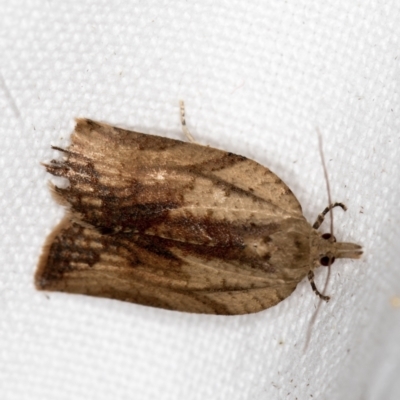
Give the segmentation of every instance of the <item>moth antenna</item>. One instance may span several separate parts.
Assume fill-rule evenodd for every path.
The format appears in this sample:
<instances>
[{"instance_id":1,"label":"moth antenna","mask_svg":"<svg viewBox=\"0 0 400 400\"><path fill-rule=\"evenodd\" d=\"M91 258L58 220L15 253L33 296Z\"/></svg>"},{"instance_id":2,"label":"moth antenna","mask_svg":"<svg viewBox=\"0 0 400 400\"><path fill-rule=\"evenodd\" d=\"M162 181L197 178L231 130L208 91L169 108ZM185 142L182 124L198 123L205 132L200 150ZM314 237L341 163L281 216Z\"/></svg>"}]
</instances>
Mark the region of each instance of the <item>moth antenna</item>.
<instances>
[{"instance_id":1,"label":"moth antenna","mask_svg":"<svg viewBox=\"0 0 400 400\"><path fill-rule=\"evenodd\" d=\"M319 313L321 306L323 302L324 301L328 302L329 300L329 296L326 296L320 293L319 293L314 284L313 286L312 284L313 290L313 291L319 295L319 300L316 308L309 323L308 329L307 330L306 339L304 347L304 353L307 350L309 343L311 339L312 329ZM325 293L330 279L332 259L330 259L328 267L328 270L327 275L325 281L324 289L322 293ZM310 278L310 273L311 271L312 280L314 276L313 271L310 270L309 275Z\"/></svg>"},{"instance_id":2,"label":"moth antenna","mask_svg":"<svg viewBox=\"0 0 400 400\"><path fill-rule=\"evenodd\" d=\"M323 142L322 135L318 127L316 127L316 130L318 138L319 151L324 173L328 198L328 210L330 217L330 236L329 240L334 242L334 236L333 234L334 230L333 213L332 209L336 206L340 206L345 209L341 203L336 203L333 206L331 195L329 179L324 155L323 148ZM304 348L304 353L307 349L311 338L312 328L318 315L321 305L324 300L324 297L330 299L323 294L326 293L331 273L332 258L329 258L328 270L325 281L324 288L321 295L319 297L318 305L311 318L307 332L305 345ZM317 224L323 222L317 220L314 226L314 228ZM326 215L323 211L322 216ZM314 284L313 290L316 289Z\"/></svg>"},{"instance_id":3,"label":"moth antenna","mask_svg":"<svg viewBox=\"0 0 400 400\"><path fill-rule=\"evenodd\" d=\"M330 186L328 173L325 160L323 148L323 142L322 135L318 127L316 127L317 134L318 136L319 150L325 178L326 186L328 197L329 210L330 220L330 233L331 235L329 239L330 241L334 241L334 232L333 207ZM322 294L326 293L327 288L329 279L330 278L331 270L332 258L329 258L328 271L325 282L324 288Z\"/></svg>"},{"instance_id":4,"label":"moth antenna","mask_svg":"<svg viewBox=\"0 0 400 400\"><path fill-rule=\"evenodd\" d=\"M315 284L314 279L314 274L313 270L309 270L308 274L308 278L311 285L313 291L320 299L326 301L327 303L330 299L330 297L328 296L326 296L321 293L320 293Z\"/></svg>"},{"instance_id":5,"label":"moth antenna","mask_svg":"<svg viewBox=\"0 0 400 400\"><path fill-rule=\"evenodd\" d=\"M323 168L325 178L326 186L328 197L329 210L330 218L330 231L331 237L329 240L333 241L334 224L333 222L332 201L330 187L329 179L323 150L323 142L322 135L318 127L316 127L317 135L318 135L319 151Z\"/></svg>"},{"instance_id":6,"label":"moth antenna","mask_svg":"<svg viewBox=\"0 0 400 400\"><path fill-rule=\"evenodd\" d=\"M182 129L184 134L191 143L195 143L195 141L188 128L187 127L185 117L185 108L184 101L182 100L179 101L180 107L180 113Z\"/></svg>"},{"instance_id":7,"label":"moth antenna","mask_svg":"<svg viewBox=\"0 0 400 400\"><path fill-rule=\"evenodd\" d=\"M318 302L317 307L314 312L310 321L309 320L309 325L307 331L305 343L303 350L305 353L307 350L311 339L312 329L312 328L315 322L319 312L321 305L323 301L321 298ZM329 274L329 269L328 271L328 276Z\"/></svg>"}]
</instances>

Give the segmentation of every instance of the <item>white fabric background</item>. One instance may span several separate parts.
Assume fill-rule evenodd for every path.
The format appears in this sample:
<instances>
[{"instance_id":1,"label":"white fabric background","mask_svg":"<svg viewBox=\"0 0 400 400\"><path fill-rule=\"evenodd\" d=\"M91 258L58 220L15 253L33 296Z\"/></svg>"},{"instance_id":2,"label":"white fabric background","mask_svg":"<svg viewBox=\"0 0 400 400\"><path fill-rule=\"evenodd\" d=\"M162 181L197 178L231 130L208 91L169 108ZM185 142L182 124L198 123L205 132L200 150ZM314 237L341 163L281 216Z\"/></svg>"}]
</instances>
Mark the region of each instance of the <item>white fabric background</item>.
<instances>
[{"instance_id":1,"label":"white fabric background","mask_svg":"<svg viewBox=\"0 0 400 400\"><path fill-rule=\"evenodd\" d=\"M0 399L367 399L400 399L400 358L399 143L399 71L400 6L398 1L251 1L122 1L30 1L0 0L0 36L1 228L0 272ZM56 293L47 294L34 290L33 276L43 241L64 213L51 199L46 182L50 179L40 164L58 155L49 145L67 146L76 116L89 117L141 131L183 139L179 118L178 99L185 99L188 125L197 141L250 157L271 168L291 187L303 206L305 216L311 223L328 202L314 127L321 127L334 200L346 202L350 210L334 212L337 239L359 243L366 247L362 261L343 260L334 264L329 290L333 300L321 307L307 352L303 351L306 332L317 301L306 280L300 283L294 294L277 306L255 315L228 317L196 315L159 310L116 301ZM327 270L316 271L320 287Z\"/></svg>"}]
</instances>

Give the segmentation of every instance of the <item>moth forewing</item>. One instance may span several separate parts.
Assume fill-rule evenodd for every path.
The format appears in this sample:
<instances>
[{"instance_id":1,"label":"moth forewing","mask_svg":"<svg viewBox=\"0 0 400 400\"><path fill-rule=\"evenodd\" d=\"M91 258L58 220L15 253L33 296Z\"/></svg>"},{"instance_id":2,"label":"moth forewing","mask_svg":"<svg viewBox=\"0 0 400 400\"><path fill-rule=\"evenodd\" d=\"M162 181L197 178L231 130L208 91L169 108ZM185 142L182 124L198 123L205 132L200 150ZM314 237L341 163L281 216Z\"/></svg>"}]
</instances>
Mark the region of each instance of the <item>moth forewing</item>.
<instances>
[{"instance_id":1,"label":"moth forewing","mask_svg":"<svg viewBox=\"0 0 400 400\"><path fill-rule=\"evenodd\" d=\"M134 132L85 119L78 119L69 148L63 151L64 160L50 162L46 167L51 174L68 178L68 188L54 187L63 204L68 204L67 216L48 238L35 275L36 287L41 290L52 290L106 297L152 306L181 311L227 315L257 312L272 306L289 296L300 282L325 256L357 258L360 247L353 244L328 242L305 220L299 203L289 188L270 170L247 158L197 144Z\"/></svg>"}]
</instances>

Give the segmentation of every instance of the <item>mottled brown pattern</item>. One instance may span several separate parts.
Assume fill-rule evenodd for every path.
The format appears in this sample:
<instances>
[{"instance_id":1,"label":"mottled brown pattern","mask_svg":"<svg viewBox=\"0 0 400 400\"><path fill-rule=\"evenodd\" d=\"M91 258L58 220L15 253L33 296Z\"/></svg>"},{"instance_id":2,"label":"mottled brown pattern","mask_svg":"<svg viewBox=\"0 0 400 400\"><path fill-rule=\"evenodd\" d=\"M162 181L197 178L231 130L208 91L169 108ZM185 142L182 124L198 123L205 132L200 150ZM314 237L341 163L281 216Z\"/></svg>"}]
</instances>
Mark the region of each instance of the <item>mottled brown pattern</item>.
<instances>
[{"instance_id":1,"label":"mottled brown pattern","mask_svg":"<svg viewBox=\"0 0 400 400\"><path fill-rule=\"evenodd\" d=\"M70 185L66 188L52 188L57 200L68 207L67 215L47 239L35 277L37 289L71 292L118 299L167 309L201 313L238 314L256 312L272 306L287 297L308 272L318 266L321 258L328 255L356 258L360 255L359 246L346 243L333 243L325 239L304 220L300 205L290 189L270 170L244 157L195 144L125 130L89 120L79 119L72 135L72 142L67 150L59 149L64 155L64 160L52 160L46 167L51 174L67 178Z\"/></svg>"}]
</instances>

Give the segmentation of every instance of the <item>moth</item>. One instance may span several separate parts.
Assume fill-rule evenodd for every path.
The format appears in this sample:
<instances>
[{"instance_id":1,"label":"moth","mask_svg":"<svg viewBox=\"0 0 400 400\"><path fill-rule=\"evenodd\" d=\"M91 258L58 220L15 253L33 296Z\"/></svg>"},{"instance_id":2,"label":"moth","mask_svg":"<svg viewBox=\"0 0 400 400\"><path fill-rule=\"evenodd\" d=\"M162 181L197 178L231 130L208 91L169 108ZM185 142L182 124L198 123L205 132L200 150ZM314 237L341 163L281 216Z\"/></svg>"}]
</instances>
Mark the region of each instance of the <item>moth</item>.
<instances>
[{"instance_id":1,"label":"moth","mask_svg":"<svg viewBox=\"0 0 400 400\"><path fill-rule=\"evenodd\" d=\"M63 158L44 165L50 174L68 179L69 187L51 186L57 201L66 207L66 215L49 236L44 246L35 276L36 289L89 295L121 300L149 306L186 312L230 315L252 313L267 309L288 297L304 277L308 276L314 290L322 299L329 299L316 289L312 271L320 265L330 265L335 258L358 258L362 255L361 246L352 243L338 242L329 234L319 234L318 229L325 215L331 208L344 205L338 203L328 206L312 226L303 217L301 206L292 192L282 180L267 168L243 156L193 143L131 131L86 119L78 119L68 149L52 147L63 153ZM186 126L182 110L182 123L187 136L191 138Z\"/></svg>"}]
</instances>

